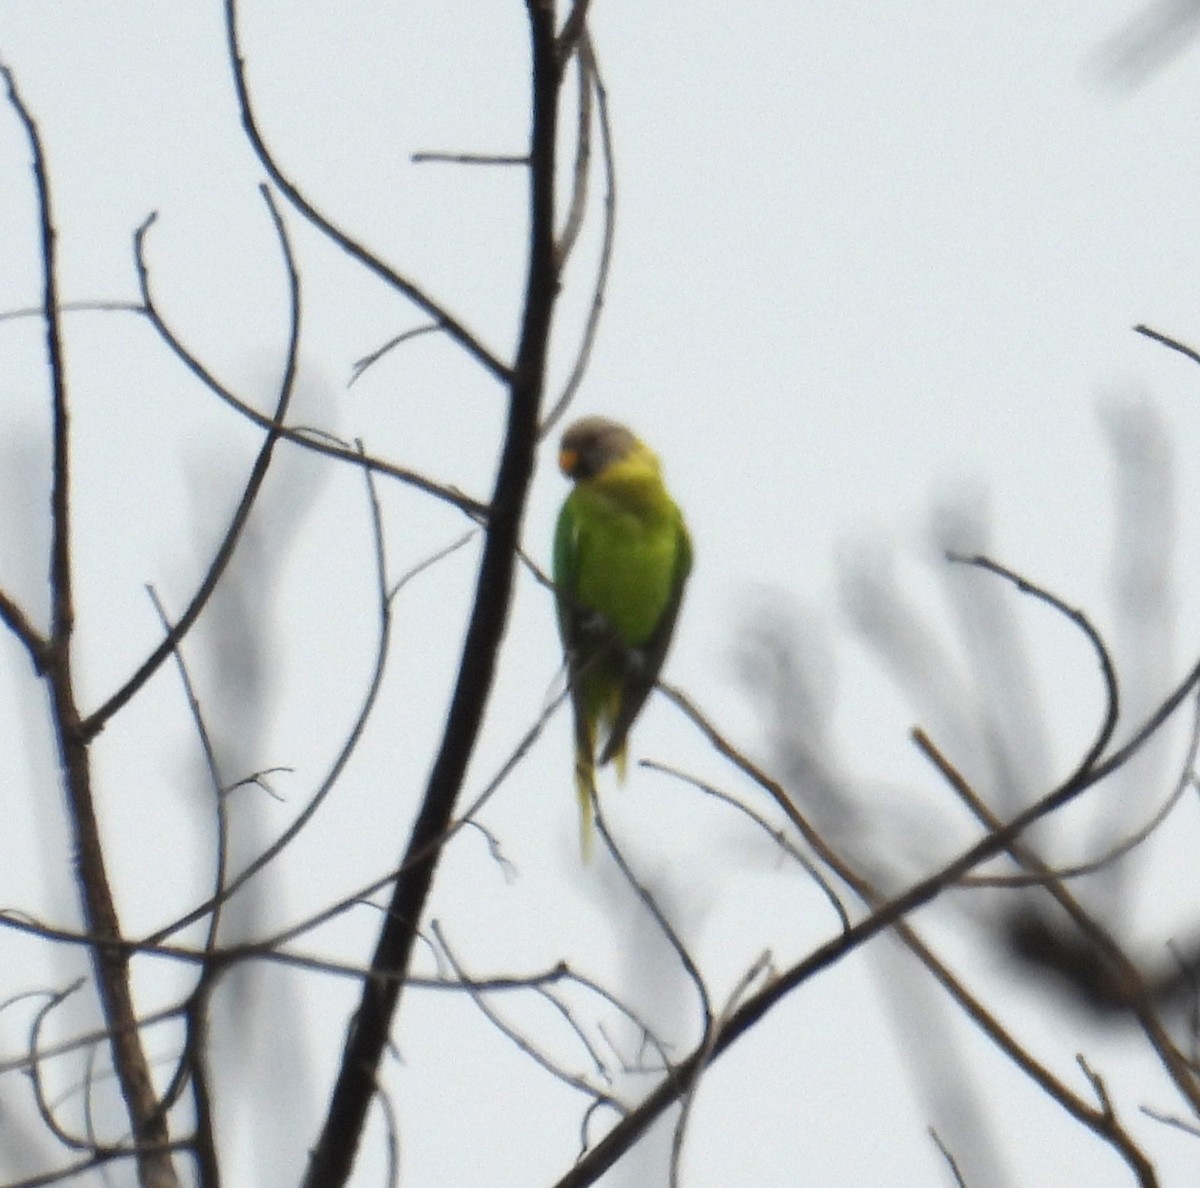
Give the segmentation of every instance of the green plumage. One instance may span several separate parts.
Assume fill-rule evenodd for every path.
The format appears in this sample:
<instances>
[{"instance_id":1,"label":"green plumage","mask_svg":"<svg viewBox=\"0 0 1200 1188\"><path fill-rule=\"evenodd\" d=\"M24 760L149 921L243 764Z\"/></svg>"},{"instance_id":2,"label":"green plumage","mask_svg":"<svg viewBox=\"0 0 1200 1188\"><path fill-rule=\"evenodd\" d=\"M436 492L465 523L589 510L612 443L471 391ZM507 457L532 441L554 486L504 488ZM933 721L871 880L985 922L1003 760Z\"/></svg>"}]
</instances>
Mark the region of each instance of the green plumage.
<instances>
[{"instance_id":1,"label":"green plumage","mask_svg":"<svg viewBox=\"0 0 1200 1188\"><path fill-rule=\"evenodd\" d=\"M581 807L581 839L585 857L589 854L595 766L615 759L622 777L628 731L654 685L670 641L692 560L690 540L680 511L664 487L657 457L624 427L602 418L587 418L568 429L563 438L559 465L576 482L560 513L556 529L553 566L559 625L565 649L575 723L576 785Z\"/></svg>"}]
</instances>

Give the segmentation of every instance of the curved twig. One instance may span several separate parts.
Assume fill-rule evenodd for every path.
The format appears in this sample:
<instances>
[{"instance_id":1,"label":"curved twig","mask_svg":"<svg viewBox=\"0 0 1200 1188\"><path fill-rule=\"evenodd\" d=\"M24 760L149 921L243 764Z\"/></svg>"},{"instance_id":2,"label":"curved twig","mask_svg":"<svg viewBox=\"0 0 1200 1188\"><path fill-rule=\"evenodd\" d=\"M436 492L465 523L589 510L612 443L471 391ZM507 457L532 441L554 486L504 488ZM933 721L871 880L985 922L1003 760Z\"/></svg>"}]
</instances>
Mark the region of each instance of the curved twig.
<instances>
[{"instance_id":1,"label":"curved twig","mask_svg":"<svg viewBox=\"0 0 1200 1188\"><path fill-rule=\"evenodd\" d=\"M423 335L438 331L444 327L439 323L429 323L403 332L369 354L355 361L347 387L351 386L370 368L394 348Z\"/></svg>"},{"instance_id":2,"label":"curved twig","mask_svg":"<svg viewBox=\"0 0 1200 1188\"><path fill-rule=\"evenodd\" d=\"M245 69L245 60L239 38L236 0L225 0L225 15L227 46L242 124L251 145L268 175L296 210L309 222L348 255L402 294L436 321L442 329L499 381L509 384L514 373L455 317L414 283L393 270L314 207L276 163L259 129L251 100Z\"/></svg>"},{"instance_id":3,"label":"curved twig","mask_svg":"<svg viewBox=\"0 0 1200 1188\"><path fill-rule=\"evenodd\" d=\"M1095 653L1099 662L1105 689L1105 713L1092 745L1080 761L1075 771L1068 779L1068 783L1080 777L1092 768L1109 744L1117 726L1120 708L1119 686L1114 664L1104 640L1084 612L1067 604L1056 595L1012 570L984 555L969 555L947 552L947 560L981 569L1001 577L1013 584L1019 591L1047 604L1073 623L1085 637Z\"/></svg>"},{"instance_id":4,"label":"curved twig","mask_svg":"<svg viewBox=\"0 0 1200 1188\"><path fill-rule=\"evenodd\" d=\"M702 1012L702 1042L707 1042L711 1036L714 1020L710 997L702 975L686 946L648 889L636 876L608 828L594 786L591 791L594 820L610 854L625 880L653 919L679 960L682 967L695 988Z\"/></svg>"},{"instance_id":5,"label":"curved twig","mask_svg":"<svg viewBox=\"0 0 1200 1188\"><path fill-rule=\"evenodd\" d=\"M278 400L264 441L255 460L241 498L222 540L196 592L169 634L128 679L103 704L84 719L81 727L85 738L92 738L146 683L190 630L209 601L230 561L263 485L293 393L297 364L300 323L300 283L286 229L268 189L264 185L261 190L277 234L288 278L290 309L289 336ZM144 237L157 216L151 215L138 231L136 256L141 290L148 312L154 309L143 251Z\"/></svg>"},{"instance_id":6,"label":"curved twig","mask_svg":"<svg viewBox=\"0 0 1200 1188\"><path fill-rule=\"evenodd\" d=\"M572 402L583 380L595 342L606 295L615 238L617 193L612 132L609 116L607 93L591 41L585 31L579 43L578 66L582 76L586 74L595 90L597 109L603 154L605 183L603 237L599 264L590 307L581 342L576 354L574 365L562 391L543 420L539 432L542 439L547 436Z\"/></svg>"},{"instance_id":7,"label":"curved twig","mask_svg":"<svg viewBox=\"0 0 1200 1188\"><path fill-rule=\"evenodd\" d=\"M220 894L198 905L183 916L145 938L145 944L154 945L199 919L235 894L278 855L305 827L331 792L358 746L381 689L390 647L392 620L392 600L405 582L398 582L394 591L388 591L382 513L370 470L364 468L373 535L379 629L372 672L358 713L330 768L302 810L280 835L225 884ZM437 556L445 556L448 550L442 550ZM459 544L470 538L469 533Z\"/></svg>"},{"instance_id":8,"label":"curved twig","mask_svg":"<svg viewBox=\"0 0 1200 1188\"><path fill-rule=\"evenodd\" d=\"M493 364L494 373L508 381L509 399L504 441L494 484L487 533L457 677L441 739L370 966L376 977L365 980L360 1004L352 1019L330 1105L305 1178L306 1188L334 1188L347 1182L375 1087L376 1072L386 1046L441 851L440 841L451 821L491 693L497 657L509 613L521 520L533 471L551 325L560 282L554 259L556 157L561 68L556 58L553 6L543 0L529 0L527 11L531 51L530 214L525 300L515 364L509 371ZM230 45L245 115L246 94L236 38L233 0L227 0ZM478 355L478 345L463 331L459 338ZM362 259L361 248L348 242L347 250Z\"/></svg>"},{"instance_id":9,"label":"curved twig","mask_svg":"<svg viewBox=\"0 0 1200 1188\"><path fill-rule=\"evenodd\" d=\"M1195 763L1200 747L1200 697L1196 697L1191 733L1188 743L1186 760L1174 787L1163 802L1142 826L1111 847L1097 858L1065 866L1055 866L1050 871L1050 876L1059 880L1068 881L1099 872L1127 855L1150 838L1167 819L1196 780ZM1045 881L1043 876L1028 873L1005 875L974 875L964 878L962 885L1011 889L1040 885Z\"/></svg>"},{"instance_id":10,"label":"curved twig","mask_svg":"<svg viewBox=\"0 0 1200 1188\"><path fill-rule=\"evenodd\" d=\"M1140 972L1109 932L1085 910L1043 861L1015 838L1010 838L1004 848L1022 867L1032 871L1042 879L1041 885L1064 911L1095 952L1103 958L1107 971L1114 978L1117 993L1138 1021L1150 1045L1179 1091L1200 1115L1200 1081L1169 1035L1151 1004L1151 995ZM918 746L977 819L995 835L1003 826L958 770L919 729L913 733Z\"/></svg>"},{"instance_id":11,"label":"curved twig","mask_svg":"<svg viewBox=\"0 0 1200 1188\"><path fill-rule=\"evenodd\" d=\"M508 1024L487 1002L483 991L471 981L447 941L439 922L431 921L430 928L451 968L477 1007L488 1021L493 1026L536 1064L564 1084L591 1098L595 1102L610 1106L623 1115L628 1112L625 1105L608 1093L592 1084L585 1078L561 1068L515 1028Z\"/></svg>"},{"instance_id":12,"label":"curved twig","mask_svg":"<svg viewBox=\"0 0 1200 1188\"><path fill-rule=\"evenodd\" d=\"M46 1127L61 1144L71 1150L94 1150L96 1145L68 1133L58 1121L51 1103L46 1099L42 1080L39 1048L41 1029L48 1015L85 983L80 977L64 990L48 995L48 1000L37 1011L30 1028L28 1072L38 1113Z\"/></svg>"},{"instance_id":13,"label":"curved twig","mask_svg":"<svg viewBox=\"0 0 1200 1188\"><path fill-rule=\"evenodd\" d=\"M575 160L572 172L572 191L565 222L556 246L556 260L561 270L569 259L583 225L586 210L590 173L591 151L592 87L588 61L582 53L576 61L577 86L577 123Z\"/></svg>"},{"instance_id":14,"label":"curved twig","mask_svg":"<svg viewBox=\"0 0 1200 1188\"><path fill-rule=\"evenodd\" d=\"M8 99L23 128L30 151L39 230L45 328L51 393L51 439L52 443L50 581L51 619L43 666L73 842L77 888L91 940L90 953L101 1008L109 1029L110 1052L136 1144L139 1176L144 1183L169 1188L179 1182L167 1148L169 1133L160 1113L150 1070L138 1030L127 957L111 946L122 939L121 924L112 890L94 801L89 737L78 706L73 667L74 619L72 547L70 421L58 293L56 239L48 169L37 123L20 97L11 71L0 65L8 90Z\"/></svg>"},{"instance_id":15,"label":"curved twig","mask_svg":"<svg viewBox=\"0 0 1200 1188\"><path fill-rule=\"evenodd\" d=\"M850 927L850 915L837 893L810 858L793 843L783 830L773 825L754 810L731 795L700 779L671 766L653 760L643 759L639 766L670 776L727 805L746 817L766 833L779 848L805 871L828 901L844 929Z\"/></svg>"}]
</instances>

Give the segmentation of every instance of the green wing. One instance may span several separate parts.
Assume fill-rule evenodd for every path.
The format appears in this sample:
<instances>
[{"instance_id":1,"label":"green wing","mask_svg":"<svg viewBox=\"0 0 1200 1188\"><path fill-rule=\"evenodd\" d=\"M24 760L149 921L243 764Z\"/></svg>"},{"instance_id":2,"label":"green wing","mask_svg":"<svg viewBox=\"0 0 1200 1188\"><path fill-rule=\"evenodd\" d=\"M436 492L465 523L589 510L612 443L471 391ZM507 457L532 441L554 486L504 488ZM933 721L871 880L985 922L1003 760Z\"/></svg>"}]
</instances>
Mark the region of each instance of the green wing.
<instances>
[{"instance_id":1,"label":"green wing","mask_svg":"<svg viewBox=\"0 0 1200 1188\"><path fill-rule=\"evenodd\" d=\"M594 794L594 714L589 712L585 673L595 665L594 642L587 629L589 615L575 601L579 573L580 539L581 528L578 510L569 496L560 512L556 527L552 564L557 614L565 655L566 671L573 712L575 744L575 781L580 810L581 851L585 861L589 858L592 847L592 798Z\"/></svg>"},{"instance_id":2,"label":"green wing","mask_svg":"<svg viewBox=\"0 0 1200 1188\"><path fill-rule=\"evenodd\" d=\"M552 564L552 575L555 587L556 608L564 644L570 649L570 638L569 634L571 595L576 583L578 562L576 516L569 497L563 504L558 517L554 540Z\"/></svg>"},{"instance_id":3,"label":"green wing","mask_svg":"<svg viewBox=\"0 0 1200 1188\"><path fill-rule=\"evenodd\" d=\"M644 645L630 649L624 659L624 672L619 709L599 759L601 766L622 753L628 732L656 682L672 637L693 557L690 537L681 516L677 520L677 538L670 598L653 632Z\"/></svg>"}]
</instances>

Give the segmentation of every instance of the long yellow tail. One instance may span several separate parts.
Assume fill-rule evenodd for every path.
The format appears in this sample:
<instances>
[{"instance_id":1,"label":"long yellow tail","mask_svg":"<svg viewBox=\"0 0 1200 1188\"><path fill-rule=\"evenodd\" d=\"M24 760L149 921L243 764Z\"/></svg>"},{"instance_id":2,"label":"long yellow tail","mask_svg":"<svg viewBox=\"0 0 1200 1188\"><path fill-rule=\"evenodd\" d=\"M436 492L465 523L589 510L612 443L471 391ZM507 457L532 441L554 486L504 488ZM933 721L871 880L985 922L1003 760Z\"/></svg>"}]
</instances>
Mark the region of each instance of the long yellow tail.
<instances>
[{"instance_id":1,"label":"long yellow tail","mask_svg":"<svg viewBox=\"0 0 1200 1188\"><path fill-rule=\"evenodd\" d=\"M593 797L595 793L595 770L591 747L586 748L580 747L576 750L575 772L576 788L580 809L580 841L582 861L589 862L593 851L593 820L594 812Z\"/></svg>"}]
</instances>

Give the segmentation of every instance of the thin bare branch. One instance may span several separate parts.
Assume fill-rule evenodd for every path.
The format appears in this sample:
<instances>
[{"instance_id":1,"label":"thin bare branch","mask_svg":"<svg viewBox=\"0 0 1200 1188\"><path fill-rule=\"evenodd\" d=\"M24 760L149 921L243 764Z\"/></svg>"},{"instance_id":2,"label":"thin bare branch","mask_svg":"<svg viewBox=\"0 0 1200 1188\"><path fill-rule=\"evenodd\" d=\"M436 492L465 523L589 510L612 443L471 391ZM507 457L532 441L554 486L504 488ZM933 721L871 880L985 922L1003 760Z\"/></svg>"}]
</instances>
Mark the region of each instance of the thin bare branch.
<instances>
[{"instance_id":1,"label":"thin bare branch","mask_svg":"<svg viewBox=\"0 0 1200 1188\"><path fill-rule=\"evenodd\" d=\"M275 432L280 438L309 451L392 478L449 504L478 522L485 522L488 512L487 505L448 485L438 483L417 472L373 456L354 443L344 441L324 429L308 426L285 427L239 398L216 378L170 331L154 307L143 311L158 335L194 376L224 403L261 429Z\"/></svg>"},{"instance_id":2,"label":"thin bare branch","mask_svg":"<svg viewBox=\"0 0 1200 1188\"><path fill-rule=\"evenodd\" d=\"M1145 1116L1181 1131L1195 1138L1200 1138L1200 1125L1194 1122L1156 1110L1144 1105L1139 1108Z\"/></svg>"},{"instance_id":3,"label":"thin bare branch","mask_svg":"<svg viewBox=\"0 0 1200 1188\"><path fill-rule=\"evenodd\" d=\"M957 1162L952 1153L941 1138L936 1129L930 1127L928 1132L934 1144L943 1158L958 1188L968 1188Z\"/></svg>"},{"instance_id":4,"label":"thin bare branch","mask_svg":"<svg viewBox=\"0 0 1200 1188\"><path fill-rule=\"evenodd\" d=\"M58 1121L53 1106L46 1100L41 1073L41 1061L39 1052L41 1029L48 1015L70 996L80 989L84 982L82 978L76 980L64 990L50 995L47 1002L37 1011L30 1029L28 1073L39 1115L47 1128L61 1144L71 1150L90 1150L94 1145L67 1132Z\"/></svg>"},{"instance_id":5,"label":"thin bare branch","mask_svg":"<svg viewBox=\"0 0 1200 1188\"><path fill-rule=\"evenodd\" d=\"M173 651L175 662L189 710L200 743L213 792L216 818L216 854L214 878L215 886L211 902L213 906L204 948L210 952L215 949L220 917L220 909L226 895L226 883L228 860L228 824L225 800L225 784L212 740L181 649L177 644ZM148 587L148 592L167 638L172 635L174 628L154 587Z\"/></svg>"},{"instance_id":6,"label":"thin bare branch","mask_svg":"<svg viewBox=\"0 0 1200 1188\"><path fill-rule=\"evenodd\" d=\"M164 1116L160 1115L146 1056L137 1030L127 956L109 946L123 937L112 891L93 798L88 735L77 706L72 664L74 618L71 540L71 483L69 414L57 288L56 236L48 172L37 124L22 101L10 70L0 66L7 85L9 102L23 126L31 154L40 233L44 316L51 387L52 459L50 584L51 588L51 627L43 667L49 687L51 710L73 838L77 884L89 933L95 938L90 952L103 1014L109 1026L112 1057L138 1151L137 1164L141 1188L174 1188L178 1181L166 1144L169 1138Z\"/></svg>"},{"instance_id":7,"label":"thin bare branch","mask_svg":"<svg viewBox=\"0 0 1200 1188\"><path fill-rule=\"evenodd\" d=\"M151 1146L117 1147L102 1149L85 1158L55 1170L6 1183L4 1188L48 1188L70 1182L90 1171L102 1169L115 1162L126 1160L141 1164L148 1159L158 1160L167 1159L174 1153L186 1154L190 1149L188 1142L176 1141Z\"/></svg>"},{"instance_id":8,"label":"thin bare branch","mask_svg":"<svg viewBox=\"0 0 1200 1188\"><path fill-rule=\"evenodd\" d=\"M512 380L513 372L452 314L417 285L391 268L317 209L285 174L276 162L259 128L252 103L246 74L245 59L239 37L236 0L224 0L227 46L243 128L260 162L273 182L300 214L348 255L395 289L431 317L496 379L506 384Z\"/></svg>"},{"instance_id":9,"label":"thin bare branch","mask_svg":"<svg viewBox=\"0 0 1200 1188\"><path fill-rule=\"evenodd\" d=\"M490 696L498 652L509 613L521 519L533 470L551 324L560 283L554 255L556 156L561 70L556 58L553 6L540 0L529 0L528 15L531 51L530 220L525 301L514 368L494 370L510 385L505 437L493 491L488 529L458 672L444 731L370 965L382 976L364 981L362 998L352 1020L330 1106L305 1179L306 1188L340 1188L350 1175L382 1058L441 851L441 840L451 821ZM235 32L234 4L227 0L231 47L246 124L264 159L269 159L252 124ZM475 341L464 335L459 339L477 354ZM347 242L347 250L362 259L361 249Z\"/></svg>"},{"instance_id":10,"label":"thin bare branch","mask_svg":"<svg viewBox=\"0 0 1200 1188\"><path fill-rule=\"evenodd\" d=\"M575 0L558 36L556 50L561 62L565 64L575 52L578 45L586 36L586 24L590 0Z\"/></svg>"},{"instance_id":11,"label":"thin bare branch","mask_svg":"<svg viewBox=\"0 0 1200 1188\"><path fill-rule=\"evenodd\" d=\"M1105 642L1088 618L1081 610L1072 607L1048 590L986 556L978 555L968 556L951 552L946 555L949 560L993 573L1012 583L1019 591L1047 604L1073 623L1085 637L1095 653L1100 666L1105 690L1105 713L1092 746L1084 755L1071 779L1076 778L1092 769L1109 744L1115 731L1120 711L1119 687L1114 664Z\"/></svg>"},{"instance_id":12,"label":"thin bare branch","mask_svg":"<svg viewBox=\"0 0 1200 1188\"><path fill-rule=\"evenodd\" d=\"M1200 352L1178 340L1156 330L1144 324L1139 324L1134 327L1134 331L1183 355L1195 363L1200 364Z\"/></svg>"},{"instance_id":13,"label":"thin bare branch","mask_svg":"<svg viewBox=\"0 0 1200 1188\"><path fill-rule=\"evenodd\" d=\"M54 226L48 172L37 124L18 92L14 76L6 66L0 66L7 88L9 102L23 126L30 149L39 220L43 289L43 298L40 313L45 325L45 337L51 388L53 468L53 484L51 496L52 526L51 565L51 617L50 646L58 646L72 634L74 615L72 595L70 497L69 418L59 299L57 290L56 231ZM5 620L16 630L6 613Z\"/></svg>"},{"instance_id":14,"label":"thin bare branch","mask_svg":"<svg viewBox=\"0 0 1200 1188\"><path fill-rule=\"evenodd\" d=\"M1050 877L1067 881L1099 872L1126 856L1152 836L1171 814L1195 780L1195 761L1200 748L1200 696L1194 698L1192 725L1184 763L1174 787L1160 806L1143 825L1096 858L1081 863L1052 867ZM1005 888L1019 888L1041 884L1045 878L1035 873L991 876L975 875L964 878L963 885Z\"/></svg>"},{"instance_id":15,"label":"thin bare branch","mask_svg":"<svg viewBox=\"0 0 1200 1188\"><path fill-rule=\"evenodd\" d=\"M429 323L403 332L369 354L359 359L353 364L351 377L347 386L352 386L362 375L367 370L393 349L420 336L444 329L440 323Z\"/></svg>"},{"instance_id":16,"label":"thin bare branch","mask_svg":"<svg viewBox=\"0 0 1200 1188\"><path fill-rule=\"evenodd\" d=\"M152 328L192 374L224 403L261 429L276 429L281 439L307 450L356 467L367 467L376 473L394 479L450 504L478 522L482 522L488 513L486 505L451 486L438 483L418 473L356 449L353 443L343 441L324 429L306 426L277 426L271 418L240 399L217 379L171 332L156 309L148 309L144 303L110 302L67 302L61 307L64 312L122 312L135 314L148 320ZM40 310L23 309L0 315L0 321L39 314ZM435 325L408 332L401 339L442 328Z\"/></svg>"},{"instance_id":17,"label":"thin bare branch","mask_svg":"<svg viewBox=\"0 0 1200 1188\"><path fill-rule=\"evenodd\" d=\"M844 929L850 926L850 916L836 891L812 861L791 840L783 830L773 825L753 809L733 796L700 779L668 765L652 760L642 760L640 766L656 771L682 781L705 794L729 806L748 818L768 835L777 846L806 872L829 902Z\"/></svg>"},{"instance_id":18,"label":"thin bare branch","mask_svg":"<svg viewBox=\"0 0 1200 1188\"><path fill-rule=\"evenodd\" d=\"M199 919L235 894L259 872L272 862L303 830L332 791L358 747L381 690L390 648L392 621L392 600L404 583L398 583L395 591L389 593L382 513L371 470L363 468L371 520L377 597L378 628L373 667L359 711L328 771L302 810L283 832L236 875L227 880L220 894L192 909L183 916L146 938L147 944L155 944ZM469 539L469 534L447 550L441 550L437 556L442 557ZM429 563L423 563L413 572L418 572Z\"/></svg>"},{"instance_id":19,"label":"thin bare branch","mask_svg":"<svg viewBox=\"0 0 1200 1188\"><path fill-rule=\"evenodd\" d=\"M705 1037L703 1046L706 1050L702 1057L702 1063L711 1057L713 1040L755 982L765 974L769 977L771 969L771 954L764 951L743 974L730 993L722 1010ZM681 1166L684 1141L700 1082L700 1076L693 1076L680 1102L681 1110L672 1137L669 1181L671 1188L679 1188L681 1181Z\"/></svg>"},{"instance_id":20,"label":"thin bare branch","mask_svg":"<svg viewBox=\"0 0 1200 1188\"><path fill-rule=\"evenodd\" d=\"M579 70L594 86L603 154L605 183L603 235L599 264L590 307L581 343L571 372L561 392L544 418L540 430L540 438L548 436L573 400L586 373L596 338L606 295L615 237L617 195L614 152L607 93L590 38L585 35L579 47Z\"/></svg>"},{"instance_id":21,"label":"thin bare branch","mask_svg":"<svg viewBox=\"0 0 1200 1188\"><path fill-rule=\"evenodd\" d=\"M297 366L300 329L300 283L287 232L269 190L264 186L261 190L277 234L288 278L289 304L289 336L275 412L248 478L242 496L220 544L195 594L169 634L143 662L131 677L81 723L85 738L91 738L141 689L191 629L212 596L231 559L264 483L293 393ZM137 233L137 263L142 293L148 311L154 309L143 251L144 236L155 219L153 214Z\"/></svg>"},{"instance_id":22,"label":"thin bare branch","mask_svg":"<svg viewBox=\"0 0 1200 1188\"><path fill-rule=\"evenodd\" d=\"M576 63L576 74L578 82L576 144L575 159L572 171L572 191L563 228L556 247L556 258L559 269L564 267L572 252L583 224L586 213L591 156L592 84L587 61L581 54Z\"/></svg>"},{"instance_id":23,"label":"thin bare branch","mask_svg":"<svg viewBox=\"0 0 1200 1188\"><path fill-rule=\"evenodd\" d=\"M1103 961L1103 976L1111 981L1110 991L1120 1003L1127 1006L1138 1021L1149 1043L1178 1089L1196 1112L1200 1115L1200 1081L1172 1039L1153 1007L1149 989L1141 973L1108 931L1086 911L1046 865L1027 847L1013 837L1006 840L1004 849L1022 866L1040 876L1045 890L1067 914L1093 951ZM1004 831L1003 826L962 775L927 736L917 729L913 736L918 746L960 798L994 836Z\"/></svg>"},{"instance_id":24,"label":"thin bare branch","mask_svg":"<svg viewBox=\"0 0 1200 1188\"><path fill-rule=\"evenodd\" d=\"M412 153L410 159L414 164L431 163L442 163L466 165L505 166L529 166L529 156L523 155L453 153L434 151L420 151Z\"/></svg>"},{"instance_id":25,"label":"thin bare branch","mask_svg":"<svg viewBox=\"0 0 1200 1188\"><path fill-rule=\"evenodd\" d=\"M596 826L610 854L623 877L647 911L678 958L682 967L695 988L701 1011L704 1042L711 1036L714 1020L709 993L703 977L688 949L649 890L636 876L608 828L594 786L591 790L593 814Z\"/></svg>"},{"instance_id":26,"label":"thin bare branch","mask_svg":"<svg viewBox=\"0 0 1200 1188\"><path fill-rule=\"evenodd\" d=\"M596 1101L612 1107L622 1115L627 1112L623 1104L606 1091L594 1085L585 1077L572 1073L561 1067L520 1032L505 1021L488 1003L484 993L473 986L460 961L449 945L439 922L431 921L430 928L453 972L467 990L473 1002L488 1021L493 1026L536 1064L564 1084Z\"/></svg>"},{"instance_id":27,"label":"thin bare branch","mask_svg":"<svg viewBox=\"0 0 1200 1188\"><path fill-rule=\"evenodd\" d=\"M44 672L47 661L48 641L33 626L26 615L15 601L0 590L0 619L14 634L27 650L36 673L40 675Z\"/></svg>"},{"instance_id":28,"label":"thin bare branch","mask_svg":"<svg viewBox=\"0 0 1200 1188\"><path fill-rule=\"evenodd\" d=\"M110 300L59 302L59 313L90 312L115 312L132 313L140 315L146 313L141 303ZM44 316L42 307L24 307L0 312L0 323Z\"/></svg>"}]
</instances>

